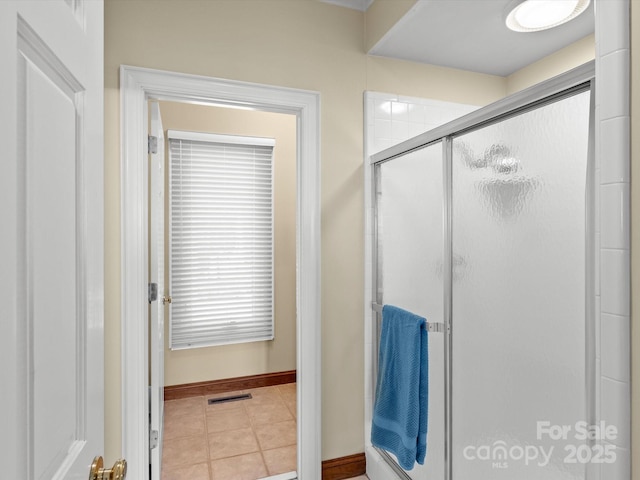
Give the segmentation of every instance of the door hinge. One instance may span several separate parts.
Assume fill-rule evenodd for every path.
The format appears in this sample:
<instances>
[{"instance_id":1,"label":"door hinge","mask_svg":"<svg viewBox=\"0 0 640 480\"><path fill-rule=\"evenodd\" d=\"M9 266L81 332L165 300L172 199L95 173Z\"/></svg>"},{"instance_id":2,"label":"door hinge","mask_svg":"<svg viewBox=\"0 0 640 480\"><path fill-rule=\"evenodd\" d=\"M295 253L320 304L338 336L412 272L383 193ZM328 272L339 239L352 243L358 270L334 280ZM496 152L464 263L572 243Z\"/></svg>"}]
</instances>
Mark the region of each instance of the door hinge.
<instances>
[{"instance_id":1,"label":"door hinge","mask_svg":"<svg viewBox=\"0 0 640 480\"><path fill-rule=\"evenodd\" d=\"M156 430L150 430L149 437L149 448L152 449L157 448L158 446L159 432Z\"/></svg>"},{"instance_id":2,"label":"door hinge","mask_svg":"<svg viewBox=\"0 0 640 480\"><path fill-rule=\"evenodd\" d=\"M148 138L148 154L155 154L157 153L158 145L158 137L149 135Z\"/></svg>"},{"instance_id":3,"label":"door hinge","mask_svg":"<svg viewBox=\"0 0 640 480\"><path fill-rule=\"evenodd\" d=\"M149 283L148 286L148 303L151 303L157 300L158 296L158 284L156 283Z\"/></svg>"}]
</instances>

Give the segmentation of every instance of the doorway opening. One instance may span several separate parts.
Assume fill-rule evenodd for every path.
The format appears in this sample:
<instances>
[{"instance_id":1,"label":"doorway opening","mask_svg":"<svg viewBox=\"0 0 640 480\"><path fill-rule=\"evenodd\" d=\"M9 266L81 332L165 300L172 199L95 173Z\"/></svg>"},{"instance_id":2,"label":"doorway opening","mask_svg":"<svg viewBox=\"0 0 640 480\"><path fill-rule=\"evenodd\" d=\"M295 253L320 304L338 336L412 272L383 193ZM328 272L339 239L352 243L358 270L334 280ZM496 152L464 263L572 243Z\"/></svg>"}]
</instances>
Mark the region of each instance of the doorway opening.
<instances>
[{"instance_id":1,"label":"doorway opening","mask_svg":"<svg viewBox=\"0 0 640 480\"><path fill-rule=\"evenodd\" d=\"M158 285L158 303L151 302L149 319L150 385L150 429L158 439L150 450L151 478L270 478L278 474L295 479L297 438L296 417L296 115L180 102L149 100L149 135L155 145L149 156L149 249L150 283Z\"/></svg>"},{"instance_id":2,"label":"doorway opening","mask_svg":"<svg viewBox=\"0 0 640 480\"><path fill-rule=\"evenodd\" d=\"M320 365L320 218L319 185L320 171L319 148L319 93L133 67L123 66L121 70L122 218L122 339L123 454L128 459L131 476L143 479L149 478L149 448L150 442L148 376L149 354L149 324L141 320L148 315L148 234L149 170L147 161L148 101L169 101L191 104L234 107L294 115L296 125L295 279L296 289L296 370L298 378L296 388L297 476L305 478L319 478L321 467L321 443L320 408L321 388Z\"/></svg>"}]
</instances>

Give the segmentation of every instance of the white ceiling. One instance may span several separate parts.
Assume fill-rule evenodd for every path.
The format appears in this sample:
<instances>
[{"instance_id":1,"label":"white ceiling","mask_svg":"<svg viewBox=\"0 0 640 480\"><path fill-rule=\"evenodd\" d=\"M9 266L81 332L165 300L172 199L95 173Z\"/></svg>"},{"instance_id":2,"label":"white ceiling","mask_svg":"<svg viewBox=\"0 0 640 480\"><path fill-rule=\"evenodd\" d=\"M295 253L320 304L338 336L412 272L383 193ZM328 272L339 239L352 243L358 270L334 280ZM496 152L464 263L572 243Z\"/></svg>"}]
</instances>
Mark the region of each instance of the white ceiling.
<instances>
[{"instance_id":1,"label":"white ceiling","mask_svg":"<svg viewBox=\"0 0 640 480\"><path fill-rule=\"evenodd\" d=\"M370 54L497 75L506 76L594 32L593 0L586 12L570 22L550 30L531 33L518 33L510 31L504 24L504 10L511 0L418 0L417 4L371 49ZM322 0L364 11L372 1L368 0Z\"/></svg>"}]
</instances>

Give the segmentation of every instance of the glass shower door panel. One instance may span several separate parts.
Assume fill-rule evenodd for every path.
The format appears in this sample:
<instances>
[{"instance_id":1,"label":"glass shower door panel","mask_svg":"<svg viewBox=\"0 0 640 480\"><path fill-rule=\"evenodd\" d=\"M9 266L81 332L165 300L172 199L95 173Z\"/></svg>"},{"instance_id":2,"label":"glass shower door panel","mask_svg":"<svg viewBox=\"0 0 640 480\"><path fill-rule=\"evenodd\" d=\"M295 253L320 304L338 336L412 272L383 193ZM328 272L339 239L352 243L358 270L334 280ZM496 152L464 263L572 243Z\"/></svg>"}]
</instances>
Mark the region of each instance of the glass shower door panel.
<instances>
[{"instance_id":1,"label":"glass shower door panel","mask_svg":"<svg viewBox=\"0 0 640 480\"><path fill-rule=\"evenodd\" d=\"M442 144L438 143L385 163L380 166L377 191L378 213L378 283L382 291L382 302L400 307L422 316L432 322L443 322L443 175ZM443 479L444 473L444 341L442 333L429 333L429 394L427 452L424 466L416 465L408 474L412 479L421 480L429 478Z\"/></svg>"},{"instance_id":2,"label":"glass shower door panel","mask_svg":"<svg viewBox=\"0 0 640 480\"><path fill-rule=\"evenodd\" d=\"M455 138L453 143L452 238L453 253L452 330L452 402L453 480L534 480L585 479L584 457L571 464L571 446L587 448L575 423L586 419L585 348L585 225L589 100L588 91ZM555 426L564 429L565 435L554 436Z\"/></svg>"}]
</instances>

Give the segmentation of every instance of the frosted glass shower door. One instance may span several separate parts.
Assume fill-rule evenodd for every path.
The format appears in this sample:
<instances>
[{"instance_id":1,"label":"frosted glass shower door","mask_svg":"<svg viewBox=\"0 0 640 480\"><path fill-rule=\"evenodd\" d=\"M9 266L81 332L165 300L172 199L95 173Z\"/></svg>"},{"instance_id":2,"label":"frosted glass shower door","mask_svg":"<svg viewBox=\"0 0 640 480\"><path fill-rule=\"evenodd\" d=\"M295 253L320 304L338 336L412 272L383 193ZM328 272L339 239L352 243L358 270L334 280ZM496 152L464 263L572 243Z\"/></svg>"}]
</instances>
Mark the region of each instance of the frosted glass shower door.
<instances>
[{"instance_id":1,"label":"frosted glass shower door","mask_svg":"<svg viewBox=\"0 0 640 480\"><path fill-rule=\"evenodd\" d=\"M572 463L571 446L585 445L575 423L587 420L585 323L586 313L586 197L590 92L581 93L454 138L452 170L452 237L453 261L452 320L452 480L537 480L584 479L586 467L583 457ZM567 433L553 439L548 428L559 426Z\"/></svg>"},{"instance_id":2,"label":"frosted glass shower door","mask_svg":"<svg viewBox=\"0 0 640 480\"><path fill-rule=\"evenodd\" d=\"M443 322L444 311L443 276L444 243L443 234L443 166L442 143L438 143L381 164L376 172L377 218L377 303L391 304L425 317L430 322ZM416 465L407 475L416 480L444 478L444 339L442 333L429 333L429 394L427 452L424 466Z\"/></svg>"}]
</instances>

